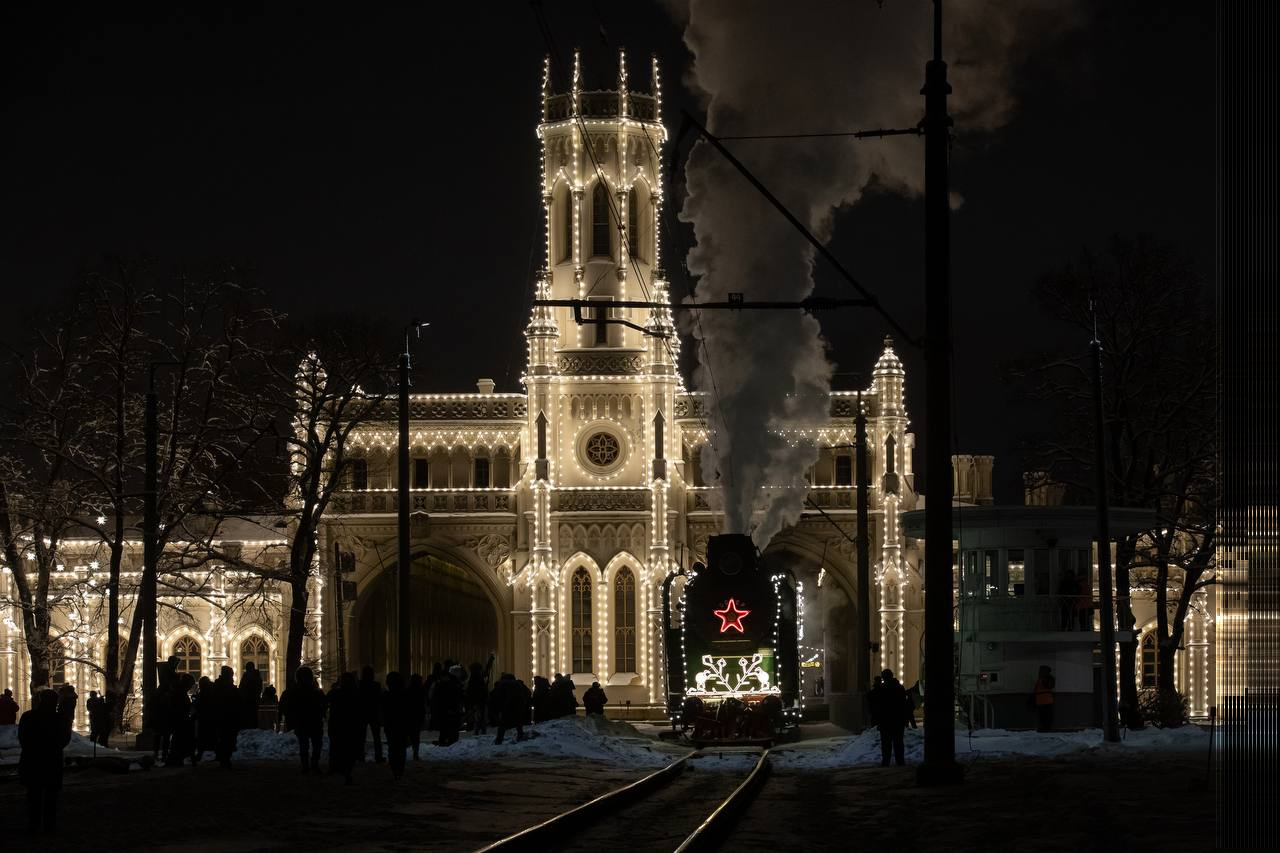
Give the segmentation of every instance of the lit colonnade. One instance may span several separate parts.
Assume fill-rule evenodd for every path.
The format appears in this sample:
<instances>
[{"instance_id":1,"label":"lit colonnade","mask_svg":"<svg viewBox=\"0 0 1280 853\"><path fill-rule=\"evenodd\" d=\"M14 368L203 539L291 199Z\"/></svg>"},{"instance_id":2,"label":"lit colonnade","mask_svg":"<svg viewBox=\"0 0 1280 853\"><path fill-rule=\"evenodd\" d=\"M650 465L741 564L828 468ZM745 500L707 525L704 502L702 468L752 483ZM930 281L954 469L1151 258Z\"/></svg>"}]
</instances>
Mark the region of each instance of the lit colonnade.
<instances>
[{"instance_id":1,"label":"lit colonnade","mask_svg":"<svg viewBox=\"0 0 1280 853\"><path fill-rule=\"evenodd\" d=\"M238 680L249 659L262 670L263 681L283 691L283 651L290 597L287 586L263 578L258 568L274 572L289 542L277 516L252 519L200 520L191 526L205 526L207 539L168 542L161 563L157 615L157 653L160 661L176 655L180 672L216 678L222 665L233 666ZM107 662L107 597L109 548L87 525L59 540L58 561L50 580L51 626L50 689L70 684L78 695L75 723L77 731L88 731L87 701L90 690L105 691L104 669ZM31 664L24 639L11 567L5 564L0 573L0 677L24 709L31 701ZM142 572L142 542L136 537L125 542L122 559L119 628L119 659L124 660ZM134 666L132 691L126 698L125 721L135 730L141 702L141 637ZM304 657L312 665L323 666L320 634L317 629L305 644ZM310 613L318 617L324 592L314 577ZM29 574L34 572L34 562L25 560Z\"/></svg>"}]
</instances>

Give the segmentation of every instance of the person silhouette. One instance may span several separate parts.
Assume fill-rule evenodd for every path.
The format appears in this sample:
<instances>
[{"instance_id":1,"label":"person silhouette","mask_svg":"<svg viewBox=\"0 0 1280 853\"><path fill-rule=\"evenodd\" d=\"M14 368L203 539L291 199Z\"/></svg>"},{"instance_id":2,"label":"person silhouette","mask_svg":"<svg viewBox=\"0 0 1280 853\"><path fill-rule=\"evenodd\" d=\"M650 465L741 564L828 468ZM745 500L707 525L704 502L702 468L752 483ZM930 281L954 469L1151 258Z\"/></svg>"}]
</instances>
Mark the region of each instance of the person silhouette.
<instances>
[{"instance_id":1,"label":"person silhouette","mask_svg":"<svg viewBox=\"0 0 1280 853\"><path fill-rule=\"evenodd\" d=\"M303 773L318 772L323 738L326 698L319 686L311 668L303 666L296 671L294 685L286 689L280 700L281 709L287 726L293 730L298 741ZM331 738L331 757L333 751Z\"/></svg>"},{"instance_id":2,"label":"person silhouette","mask_svg":"<svg viewBox=\"0 0 1280 853\"><path fill-rule=\"evenodd\" d=\"M70 740L71 727L67 718L58 712L58 695L53 690L44 690L37 694L34 708L22 714L18 727L19 743L21 747L18 770L20 783L27 788L28 826L32 832L51 832L55 829L58 798L62 787L63 771L63 750Z\"/></svg>"},{"instance_id":3,"label":"person silhouette","mask_svg":"<svg viewBox=\"0 0 1280 853\"><path fill-rule=\"evenodd\" d=\"M229 769L231 765L231 757L235 750L241 715L241 698L234 681L234 670L229 666L222 666L219 677L214 683L214 707L216 731L216 751L217 759L223 768Z\"/></svg>"},{"instance_id":4,"label":"person silhouette","mask_svg":"<svg viewBox=\"0 0 1280 853\"><path fill-rule=\"evenodd\" d=\"M382 706L382 686L374 677L373 667L367 665L362 668L359 686L360 702L364 717L364 725L372 735L375 763L384 763L380 717ZM362 728L362 741L361 748L357 757L359 761L364 762L364 754L363 745L364 731Z\"/></svg>"}]
</instances>

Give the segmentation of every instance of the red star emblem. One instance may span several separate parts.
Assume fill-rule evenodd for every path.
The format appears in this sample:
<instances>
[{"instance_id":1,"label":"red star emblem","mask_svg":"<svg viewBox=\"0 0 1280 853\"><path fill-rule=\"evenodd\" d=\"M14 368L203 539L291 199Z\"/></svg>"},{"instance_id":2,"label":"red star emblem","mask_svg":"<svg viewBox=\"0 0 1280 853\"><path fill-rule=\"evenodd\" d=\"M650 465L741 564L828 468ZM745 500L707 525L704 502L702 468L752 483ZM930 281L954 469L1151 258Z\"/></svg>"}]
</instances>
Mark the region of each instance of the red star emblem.
<instances>
[{"instance_id":1,"label":"red star emblem","mask_svg":"<svg viewBox=\"0 0 1280 853\"><path fill-rule=\"evenodd\" d=\"M724 609L713 611L714 615L720 618L722 622L720 633L724 633L731 628L736 629L741 633L745 633L742 624L742 619L752 611L738 608L734 599L730 598Z\"/></svg>"}]
</instances>

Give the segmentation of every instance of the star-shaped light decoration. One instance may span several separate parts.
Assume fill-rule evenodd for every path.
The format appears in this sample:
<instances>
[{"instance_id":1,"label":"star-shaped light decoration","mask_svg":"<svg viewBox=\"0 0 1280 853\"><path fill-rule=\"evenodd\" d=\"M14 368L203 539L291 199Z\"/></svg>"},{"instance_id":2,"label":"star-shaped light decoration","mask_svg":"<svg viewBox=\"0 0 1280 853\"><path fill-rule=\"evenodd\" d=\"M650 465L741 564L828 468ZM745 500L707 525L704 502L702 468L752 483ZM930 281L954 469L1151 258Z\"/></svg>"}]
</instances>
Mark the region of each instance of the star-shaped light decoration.
<instances>
[{"instance_id":1,"label":"star-shaped light decoration","mask_svg":"<svg viewBox=\"0 0 1280 853\"><path fill-rule=\"evenodd\" d=\"M748 615L751 611L739 608L734 599L730 598L724 609L713 611L714 615L720 618L722 622L720 633L725 633L731 628L736 629L741 633L745 633L742 623L743 618Z\"/></svg>"}]
</instances>

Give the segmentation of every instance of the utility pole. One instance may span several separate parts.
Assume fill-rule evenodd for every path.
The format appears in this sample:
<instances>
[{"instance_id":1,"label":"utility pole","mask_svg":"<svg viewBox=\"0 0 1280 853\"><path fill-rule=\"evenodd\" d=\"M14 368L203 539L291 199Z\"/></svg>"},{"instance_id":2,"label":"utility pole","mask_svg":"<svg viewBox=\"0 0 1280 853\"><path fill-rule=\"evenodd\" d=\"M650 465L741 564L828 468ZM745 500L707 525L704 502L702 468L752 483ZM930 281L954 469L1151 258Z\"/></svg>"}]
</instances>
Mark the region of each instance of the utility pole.
<instances>
[{"instance_id":1,"label":"utility pole","mask_svg":"<svg viewBox=\"0 0 1280 853\"><path fill-rule=\"evenodd\" d=\"M409 433L409 380L410 364L409 337L410 331L417 333L425 324L415 320L405 327L404 339L405 345L399 359L398 390L398 478L397 489L398 535L397 610L397 667L402 676L407 678L411 668L410 655L410 586L411 564L410 541L410 466Z\"/></svg>"},{"instance_id":2,"label":"utility pole","mask_svg":"<svg viewBox=\"0 0 1280 853\"><path fill-rule=\"evenodd\" d=\"M870 586L869 497L870 475L868 464L866 422L860 381L856 401L855 430L855 456L857 568L858 594L859 642L854 644L855 648L862 647L857 663L856 682L859 697L866 697L871 685ZM858 703L861 709L865 702L865 698Z\"/></svg>"},{"instance_id":3,"label":"utility pole","mask_svg":"<svg viewBox=\"0 0 1280 853\"><path fill-rule=\"evenodd\" d=\"M142 609L142 662L143 714L142 727L145 737L155 739L157 670L157 631L158 517L158 404L154 381L156 365L152 363L145 400L144 439L145 443L144 476L143 565L139 603Z\"/></svg>"},{"instance_id":4,"label":"utility pole","mask_svg":"<svg viewBox=\"0 0 1280 853\"><path fill-rule=\"evenodd\" d=\"M956 784L962 780L963 770L955 761L954 724L954 640L952 586L953 501L951 459L951 302L949 268L949 155L951 118L948 114L947 97L951 91L942 54L942 0L933 0L933 57L926 65L924 133L925 139L926 275L926 478L925 631L926 645L924 710L924 759L916 778L920 785Z\"/></svg>"},{"instance_id":5,"label":"utility pole","mask_svg":"<svg viewBox=\"0 0 1280 853\"><path fill-rule=\"evenodd\" d=\"M1095 421L1095 473L1097 520L1098 578L1101 601L1100 631L1104 701L1104 741L1120 742L1117 714L1114 605L1110 548L1109 511L1106 487L1107 480L1102 387L1102 347L1097 334L1095 316L1094 335L1091 343L1093 396Z\"/></svg>"}]
</instances>

